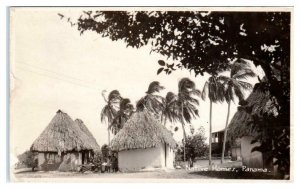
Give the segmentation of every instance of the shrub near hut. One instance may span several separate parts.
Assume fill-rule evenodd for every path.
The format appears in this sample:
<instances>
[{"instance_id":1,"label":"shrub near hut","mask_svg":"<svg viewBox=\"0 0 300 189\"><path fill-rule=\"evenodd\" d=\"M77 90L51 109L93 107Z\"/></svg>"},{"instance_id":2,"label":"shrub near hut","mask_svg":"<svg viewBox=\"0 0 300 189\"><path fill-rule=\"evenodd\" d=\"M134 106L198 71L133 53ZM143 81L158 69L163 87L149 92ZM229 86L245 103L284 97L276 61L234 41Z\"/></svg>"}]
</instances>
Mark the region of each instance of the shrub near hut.
<instances>
[{"instance_id":1,"label":"shrub near hut","mask_svg":"<svg viewBox=\"0 0 300 189\"><path fill-rule=\"evenodd\" d=\"M34 169L38 166L37 153L36 153L29 151L25 151L25 152L17 157L19 161L18 164L19 167L22 167L22 165L28 168L32 168L32 171L34 171Z\"/></svg>"}]
</instances>

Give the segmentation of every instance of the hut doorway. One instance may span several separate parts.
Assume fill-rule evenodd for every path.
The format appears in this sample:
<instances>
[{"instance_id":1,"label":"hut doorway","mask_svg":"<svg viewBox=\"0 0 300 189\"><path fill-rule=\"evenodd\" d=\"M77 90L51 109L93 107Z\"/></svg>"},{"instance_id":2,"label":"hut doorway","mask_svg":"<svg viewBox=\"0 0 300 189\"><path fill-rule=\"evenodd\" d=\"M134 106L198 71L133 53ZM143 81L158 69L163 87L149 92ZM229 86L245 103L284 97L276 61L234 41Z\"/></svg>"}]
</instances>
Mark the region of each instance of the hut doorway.
<instances>
[{"instance_id":1,"label":"hut doorway","mask_svg":"<svg viewBox=\"0 0 300 189\"><path fill-rule=\"evenodd\" d=\"M88 151L83 151L82 154L82 164L88 164L89 162L90 157L88 156L90 156L90 152Z\"/></svg>"}]
</instances>

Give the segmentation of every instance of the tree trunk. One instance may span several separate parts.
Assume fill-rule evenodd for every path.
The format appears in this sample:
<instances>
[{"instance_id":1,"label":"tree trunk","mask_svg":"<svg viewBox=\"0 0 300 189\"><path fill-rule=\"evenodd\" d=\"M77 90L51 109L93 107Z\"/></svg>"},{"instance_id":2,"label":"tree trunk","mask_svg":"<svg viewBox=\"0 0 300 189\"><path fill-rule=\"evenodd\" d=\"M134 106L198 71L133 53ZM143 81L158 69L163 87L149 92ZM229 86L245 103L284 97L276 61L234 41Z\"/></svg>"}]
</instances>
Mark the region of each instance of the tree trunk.
<instances>
[{"instance_id":1,"label":"tree trunk","mask_svg":"<svg viewBox=\"0 0 300 189\"><path fill-rule=\"evenodd\" d=\"M186 139L186 135L184 127L184 123L182 123L183 137L183 146L184 160L185 163L186 159L186 154L185 145Z\"/></svg>"},{"instance_id":2,"label":"tree trunk","mask_svg":"<svg viewBox=\"0 0 300 189\"><path fill-rule=\"evenodd\" d=\"M229 117L230 113L230 109L231 101L229 101L228 104L228 108L226 122L225 124L224 137L222 150L222 154L221 163L222 164L224 163L224 159L226 146L227 133Z\"/></svg>"},{"instance_id":3,"label":"tree trunk","mask_svg":"<svg viewBox=\"0 0 300 189\"><path fill-rule=\"evenodd\" d=\"M109 126L107 130L108 132L108 146L110 146L110 131Z\"/></svg>"},{"instance_id":4,"label":"tree trunk","mask_svg":"<svg viewBox=\"0 0 300 189\"><path fill-rule=\"evenodd\" d=\"M212 162L212 102L210 99L210 116L209 120L210 118L210 122L209 126L210 124L209 131L209 166L211 166Z\"/></svg>"},{"instance_id":5,"label":"tree trunk","mask_svg":"<svg viewBox=\"0 0 300 189\"><path fill-rule=\"evenodd\" d=\"M186 135L184 126L184 122L183 109L183 102L181 105L182 123L183 137L183 144L184 158L184 163L186 160L186 149L185 149Z\"/></svg>"}]
</instances>

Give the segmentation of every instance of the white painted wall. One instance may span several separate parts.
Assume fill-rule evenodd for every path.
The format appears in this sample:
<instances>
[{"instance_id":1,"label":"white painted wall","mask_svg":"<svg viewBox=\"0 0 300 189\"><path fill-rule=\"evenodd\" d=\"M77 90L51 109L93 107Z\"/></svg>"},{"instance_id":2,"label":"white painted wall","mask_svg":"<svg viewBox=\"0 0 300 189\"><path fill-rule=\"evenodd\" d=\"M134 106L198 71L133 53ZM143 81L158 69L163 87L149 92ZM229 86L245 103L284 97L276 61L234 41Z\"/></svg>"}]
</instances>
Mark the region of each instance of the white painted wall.
<instances>
[{"instance_id":1,"label":"white painted wall","mask_svg":"<svg viewBox=\"0 0 300 189\"><path fill-rule=\"evenodd\" d=\"M170 169L174 168L174 164L175 154L173 150L173 148L172 150L168 144L166 149L167 151L166 155L167 154L166 160L167 158L166 164L166 168L170 168Z\"/></svg>"},{"instance_id":2,"label":"white painted wall","mask_svg":"<svg viewBox=\"0 0 300 189\"><path fill-rule=\"evenodd\" d=\"M38 153L38 167L40 168L43 163L45 162L44 153Z\"/></svg>"},{"instance_id":3,"label":"white painted wall","mask_svg":"<svg viewBox=\"0 0 300 189\"><path fill-rule=\"evenodd\" d=\"M122 151L118 153L118 160L119 170L124 172L129 171L138 171L143 169L154 168L162 168L166 167L165 164L165 146L163 145L159 145L161 146L155 148L139 149L132 150ZM173 150L169 151L169 147L167 144L167 167L169 168L173 168L173 163L174 155Z\"/></svg>"}]
</instances>

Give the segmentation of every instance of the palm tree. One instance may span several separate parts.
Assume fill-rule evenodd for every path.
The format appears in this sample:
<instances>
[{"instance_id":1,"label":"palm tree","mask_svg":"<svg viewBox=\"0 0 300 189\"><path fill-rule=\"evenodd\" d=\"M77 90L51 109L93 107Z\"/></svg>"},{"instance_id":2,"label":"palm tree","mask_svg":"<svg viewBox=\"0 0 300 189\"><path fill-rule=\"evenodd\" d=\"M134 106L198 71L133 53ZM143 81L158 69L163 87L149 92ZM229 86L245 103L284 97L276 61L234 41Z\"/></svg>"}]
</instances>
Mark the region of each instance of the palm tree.
<instances>
[{"instance_id":1,"label":"palm tree","mask_svg":"<svg viewBox=\"0 0 300 189\"><path fill-rule=\"evenodd\" d=\"M179 116L179 120L181 123L182 128L183 132L183 143L184 157L184 161L186 161L185 145L186 137L185 126L185 122L190 123L191 123L191 120L199 116L198 110L195 105L199 105L199 101L195 98L192 96L199 96L201 95L200 91L196 89L195 84L195 83L188 78L183 78L179 81L178 85L178 89L177 110Z\"/></svg>"},{"instance_id":2,"label":"palm tree","mask_svg":"<svg viewBox=\"0 0 300 189\"><path fill-rule=\"evenodd\" d=\"M241 61L236 61L236 62L232 64L230 72L230 77L223 76L219 76L219 77L221 81L222 79L225 90L225 98L228 105L227 115L225 124L224 137L222 149L222 154L221 163L225 162L224 161L225 151L226 145L228 124L230 112L230 109L231 101L233 101L236 96L239 100L239 102L243 101L245 97L244 96L243 90L248 90L252 89L252 85L249 83L242 81L241 80L241 79L245 79L249 77L253 77L256 75L252 70L247 62Z\"/></svg>"},{"instance_id":3,"label":"palm tree","mask_svg":"<svg viewBox=\"0 0 300 189\"><path fill-rule=\"evenodd\" d=\"M125 98L120 101L120 106L119 110L116 114L116 115L113 120L110 126L110 128L112 131L115 136L123 127L126 122L130 117L133 113L134 112L134 108L129 99L127 98Z\"/></svg>"},{"instance_id":4,"label":"palm tree","mask_svg":"<svg viewBox=\"0 0 300 189\"><path fill-rule=\"evenodd\" d=\"M117 113L117 108L116 106L119 102L121 98L121 96L118 90L114 90L109 93L108 98L108 100L105 96L105 94L106 90L103 90L102 93L102 95L106 103L106 104L103 108L101 112L101 122L106 122L107 119L108 128L107 126L108 136L108 145L110 145L110 126L113 120Z\"/></svg>"},{"instance_id":5,"label":"palm tree","mask_svg":"<svg viewBox=\"0 0 300 189\"><path fill-rule=\"evenodd\" d=\"M168 92L164 100L163 101L163 108L161 116L161 120L165 127L166 125L167 120L171 121L169 122L174 122L179 120L178 110L177 103L178 98L177 95L172 92Z\"/></svg>"},{"instance_id":6,"label":"palm tree","mask_svg":"<svg viewBox=\"0 0 300 189\"><path fill-rule=\"evenodd\" d=\"M159 96L154 93L159 92L164 89L164 87L160 85L161 84L157 81L154 81L150 83L150 84L147 91L146 92L146 96L143 97L138 101L136 106L138 111L146 109L151 112L155 114L155 115L159 115L163 109L163 97Z\"/></svg>"},{"instance_id":7,"label":"palm tree","mask_svg":"<svg viewBox=\"0 0 300 189\"><path fill-rule=\"evenodd\" d=\"M209 165L211 165L211 161L212 145L211 147L212 139L212 103L221 102L225 101L224 100L224 91L225 93L224 87L220 81L216 74L214 74L206 81L204 86L203 89L202 94L201 96L204 101L206 97L207 92L210 102L210 113L209 124L210 122L209 129Z\"/></svg>"}]
</instances>

